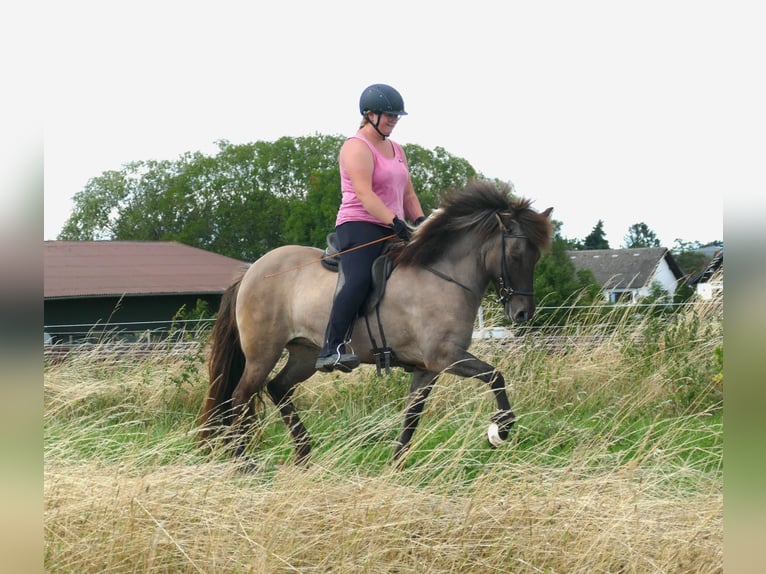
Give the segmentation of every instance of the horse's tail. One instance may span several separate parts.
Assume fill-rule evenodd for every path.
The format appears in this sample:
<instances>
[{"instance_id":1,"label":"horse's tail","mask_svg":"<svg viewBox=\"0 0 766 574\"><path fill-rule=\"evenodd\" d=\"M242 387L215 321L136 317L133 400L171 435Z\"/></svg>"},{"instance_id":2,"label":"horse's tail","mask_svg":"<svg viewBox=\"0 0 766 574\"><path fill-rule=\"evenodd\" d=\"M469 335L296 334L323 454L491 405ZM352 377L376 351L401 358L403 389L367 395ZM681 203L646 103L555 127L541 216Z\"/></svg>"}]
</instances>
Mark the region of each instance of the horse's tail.
<instances>
[{"instance_id":1,"label":"horse's tail","mask_svg":"<svg viewBox=\"0 0 766 574\"><path fill-rule=\"evenodd\" d=\"M233 417L231 406L231 396L245 369L245 356L241 348L235 312L237 296L242 278L240 277L226 289L222 297L217 319L210 337L211 343L210 355L208 361L208 369L210 384L198 423L200 428L200 442L203 446L220 428L231 425Z\"/></svg>"}]
</instances>

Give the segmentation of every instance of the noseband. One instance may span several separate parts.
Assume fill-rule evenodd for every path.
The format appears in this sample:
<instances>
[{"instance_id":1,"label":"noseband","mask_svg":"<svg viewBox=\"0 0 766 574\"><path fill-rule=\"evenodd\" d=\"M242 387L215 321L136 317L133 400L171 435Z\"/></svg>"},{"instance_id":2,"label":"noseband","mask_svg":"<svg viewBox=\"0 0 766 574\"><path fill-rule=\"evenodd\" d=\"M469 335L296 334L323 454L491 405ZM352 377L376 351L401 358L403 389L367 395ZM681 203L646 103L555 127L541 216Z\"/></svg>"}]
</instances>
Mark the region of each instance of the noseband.
<instances>
[{"instance_id":1,"label":"noseband","mask_svg":"<svg viewBox=\"0 0 766 574\"><path fill-rule=\"evenodd\" d=\"M534 291L520 291L513 289L510 285L510 280L506 286L507 271L506 254L506 238L528 238L524 235L512 234L504 230L502 234L501 245L501 271L498 280L497 288L499 297L495 301L499 303L507 304L513 295L534 297Z\"/></svg>"}]
</instances>

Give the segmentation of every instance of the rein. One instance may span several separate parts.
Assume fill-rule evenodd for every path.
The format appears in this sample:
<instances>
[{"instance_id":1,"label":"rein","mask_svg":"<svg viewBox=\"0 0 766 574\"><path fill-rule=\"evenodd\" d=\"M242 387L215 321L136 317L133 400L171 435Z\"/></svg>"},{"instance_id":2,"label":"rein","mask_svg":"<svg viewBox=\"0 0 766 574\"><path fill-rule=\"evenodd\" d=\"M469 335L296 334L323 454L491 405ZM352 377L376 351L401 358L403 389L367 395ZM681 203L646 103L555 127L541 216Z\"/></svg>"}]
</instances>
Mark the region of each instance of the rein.
<instances>
[{"instance_id":1,"label":"rein","mask_svg":"<svg viewBox=\"0 0 766 574\"><path fill-rule=\"evenodd\" d=\"M513 295L534 297L534 291L521 291L513 289L510 285L506 285L505 277L507 276L506 249L506 238L527 238L527 235L513 234L503 230L501 242L501 271L498 280L498 290L499 296L495 301L505 305ZM435 269L430 266L424 266L425 269L444 280L457 285L469 292L474 293L471 289L448 275Z\"/></svg>"},{"instance_id":2,"label":"rein","mask_svg":"<svg viewBox=\"0 0 766 574\"><path fill-rule=\"evenodd\" d=\"M437 276L447 281L455 284L461 287L472 294L473 292L471 289L458 281L447 275L437 270L430 266L424 266L424 268L432 273Z\"/></svg>"}]
</instances>

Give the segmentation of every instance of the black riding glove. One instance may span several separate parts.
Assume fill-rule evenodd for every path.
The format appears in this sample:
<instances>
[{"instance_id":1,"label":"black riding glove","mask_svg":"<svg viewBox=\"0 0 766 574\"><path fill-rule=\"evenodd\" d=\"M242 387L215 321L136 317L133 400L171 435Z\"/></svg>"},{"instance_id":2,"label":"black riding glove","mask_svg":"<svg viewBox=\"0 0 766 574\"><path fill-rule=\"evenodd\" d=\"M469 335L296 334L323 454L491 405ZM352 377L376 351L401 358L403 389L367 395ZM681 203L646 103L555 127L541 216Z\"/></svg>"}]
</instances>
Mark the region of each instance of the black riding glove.
<instances>
[{"instance_id":1,"label":"black riding glove","mask_svg":"<svg viewBox=\"0 0 766 574\"><path fill-rule=\"evenodd\" d=\"M418 226L423 223L426 219L426 217L424 216L419 216L414 222L415 226Z\"/></svg>"},{"instance_id":2,"label":"black riding glove","mask_svg":"<svg viewBox=\"0 0 766 574\"><path fill-rule=\"evenodd\" d=\"M410 230L405 223L396 216L395 215L391 226L395 234L401 239L405 241L409 241L411 234Z\"/></svg>"}]
</instances>

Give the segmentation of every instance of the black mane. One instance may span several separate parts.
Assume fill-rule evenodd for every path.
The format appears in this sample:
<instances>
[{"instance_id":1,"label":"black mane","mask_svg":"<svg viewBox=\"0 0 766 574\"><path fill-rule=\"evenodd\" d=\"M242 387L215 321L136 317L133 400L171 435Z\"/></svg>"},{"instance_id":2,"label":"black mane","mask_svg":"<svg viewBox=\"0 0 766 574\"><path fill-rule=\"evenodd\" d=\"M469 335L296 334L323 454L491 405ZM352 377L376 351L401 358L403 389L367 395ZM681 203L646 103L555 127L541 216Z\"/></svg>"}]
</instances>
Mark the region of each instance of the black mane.
<instances>
[{"instance_id":1,"label":"black mane","mask_svg":"<svg viewBox=\"0 0 766 574\"><path fill-rule=\"evenodd\" d=\"M520 225L523 233L541 250L549 249L552 231L548 217L531 209L531 200L512 196L510 186L500 185L487 181L474 180L462 189L453 190L445 194L438 209L414 232L412 240L395 253L394 258L397 265L408 266L422 266L432 264L455 238L468 231L477 234L483 242L497 236L499 229L499 224L496 214L509 212Z\"/></svg>"}]
</instances>

